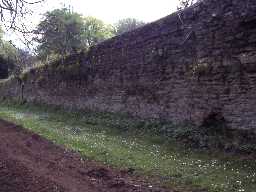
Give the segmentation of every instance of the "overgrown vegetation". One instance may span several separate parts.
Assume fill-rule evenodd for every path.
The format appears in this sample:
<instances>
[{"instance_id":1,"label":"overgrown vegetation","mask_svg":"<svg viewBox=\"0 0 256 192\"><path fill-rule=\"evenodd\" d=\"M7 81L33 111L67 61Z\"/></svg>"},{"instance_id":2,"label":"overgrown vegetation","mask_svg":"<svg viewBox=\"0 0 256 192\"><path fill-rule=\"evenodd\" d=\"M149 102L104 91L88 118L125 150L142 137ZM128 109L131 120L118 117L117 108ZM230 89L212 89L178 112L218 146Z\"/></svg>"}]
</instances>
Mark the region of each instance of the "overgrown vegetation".
<instances>
[{"instance_id":1,"label":"overgrown vegetation","mask_svg":"<svg viewBox=\"0 0 256 192\"><path fill-rule=\"evenodd\" d=\"M107 113L100 113L88 111L69 111L59 108L41 105L21 104L5 101L0 104L0 117L21 125L57 143L79 152L86 158L96 160L120 168L135 170L135 174L139 174L154 175L164 184L177 187L179 189L191 191L192 190L206 189L211 192L241 192L239 191L254 192L256 185L256 168L253 160L242 160L237 157L214 152L209 153L187 147L189 143L193 146L201 146L201 142L198 142L198 138L204 138L204 140L213 141L217 138L221 139L215 130L209 135L209 129L204 131L206 134L202 137L203 132L192 126L178 126L168 122L145 121L130 117L126 115ZM186 142L185 146L180 142L177 143L177 139Z\"/></svg>"},{"instance_id":2,"label":"overgrown vegetation","mask_svg":"<svg viewBox=\"0 0 256 192\"><path fill-rule=\"evenodd\" d=\"M113 36L112 30L109 26L104 24L102 21L92 17L88 17L84 18L81 15L66 8L57 9L50 11L45 14L44 19L40 22L35 33L39 35L34 39L39 43L38 50L39 56L44 58L49 57L56 56L64 57L71 54L74 54L82 50L87 50L91 46L96 44L104 40Z\"/></svg>"},{"instance_id":3,"label":"overgrown vegetation","mask_svg":"<svg viewBox=\"0 0 256 192\"><path fill-rule=\"evenodd\" d=\"M12 74L17 71L18 71L20 67L19 64L20 53L19 50L15 47L9 42L5 40L4 39L3 37L4 33L0 26L0 79L3 79L8 77L8 75Z\"/></svg>"},{"instance_id":4,"label":"overgrown vegetation","mask_svg":"<svg viewBox=\"0 0 256 192\"><path fill-rule=\"evenodd\" d=\"M64 64L65 58L71 55L75 55L88 50L91 47L99 43L116 35L122 34L122 33L133 30L145 24L145 23L134 18L130 18L119 20L115 25L106 24L102 21L96 18L89 16L85 17L75 12L69 8L64 7L62 8L53 10L45 13L43 18L35 29L28 31L26 24L20 23L16 23L16 16L23 18L27 13L23 15L15 15L11 28L17 32L18 32L25 38L24 42L28 48L33 48L27 50L18 48L10 41L3 41L4 31L0 30L0 56L1 60L0 65L0 79L5 78L11 75L18 77L23 71L27 71L41 63L48 64L52 63L57 60ZM10 0L2 2L5 6L2 6L2 11L0 7L0 12L5 12L6 14L17 9L17 14L19 14L26 9L27 6L39 3L43 1L27 2L19 0L15 3L21 7L14 9L15 2ZM7 26L3 23L5 30ZM11 3L6 6L4 3ZM2 19L6 15L1 15Z\"/></svg>"},{"instance_id":5,"label":"overgrown vegetation","mask_svg":"<svg viewBox=\"0 0 256 192\"><path fill-rule=\"evenodd\" d=\"M134 18L124 18L126 19L122 19L118 21L115 25L115 33L116 35L120 35L126 32L128 32L136 29L145 25L146 23L142 21L140 21Z\"/></svg>"},{"instance_id":6,"label":"overgrown vegetation","mask_svg":"<svg viewBox=\"0 0 256 192\"><path fill-rule=\"evenodd\" d=\"M116 35L122 34L122 33L133 30L145 24L144 23L135 19L129 18L121 20L114 26L105 24L104 22L96 18L92 17L84 17L81 15L66 8L57 9L50 11L45 14L43 19L38 26L35 32L37 35L37 37L33 39L39 43L37 51L40 57L44 59L51 57L59 57L60 59L68 55L76 54L82 50L88 50L88 48Z\"/></svg>"}]
</instances>

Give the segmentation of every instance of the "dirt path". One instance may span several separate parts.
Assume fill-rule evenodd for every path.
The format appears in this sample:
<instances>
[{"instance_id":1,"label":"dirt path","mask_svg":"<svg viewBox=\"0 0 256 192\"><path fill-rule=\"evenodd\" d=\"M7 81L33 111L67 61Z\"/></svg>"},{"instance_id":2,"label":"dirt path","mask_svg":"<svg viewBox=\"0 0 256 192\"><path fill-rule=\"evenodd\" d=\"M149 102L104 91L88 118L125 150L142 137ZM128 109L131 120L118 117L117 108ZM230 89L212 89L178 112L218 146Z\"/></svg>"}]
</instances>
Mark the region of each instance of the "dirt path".
<instances>
[{"instance_id":1,"label":"dirt path","mask_svg":"<svg viewBox=\"0 0 256 192\"><path fill-rule=\"evenodd\" d=\"M23 128L7 122L0 120L0 192L84 192L117 192L128 192L132 191L143 192L165 192L169 190L150 185L135 177L130 176L128 171L119 171L110 169L110 168L91 161L83 161L78 154L68 151L37 135L29 132Z\"/></svg>"}]
</instances>

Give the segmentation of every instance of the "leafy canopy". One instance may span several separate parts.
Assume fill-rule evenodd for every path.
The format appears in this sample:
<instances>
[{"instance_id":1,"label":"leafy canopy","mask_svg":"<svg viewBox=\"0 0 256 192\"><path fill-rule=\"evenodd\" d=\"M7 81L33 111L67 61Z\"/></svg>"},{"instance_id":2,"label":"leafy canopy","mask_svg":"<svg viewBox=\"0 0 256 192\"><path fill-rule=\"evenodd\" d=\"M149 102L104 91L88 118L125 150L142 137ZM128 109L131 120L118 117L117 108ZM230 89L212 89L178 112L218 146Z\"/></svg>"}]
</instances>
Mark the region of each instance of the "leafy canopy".
<instances>
[{"instance_id":1,"label":"leafy canopy","mask_svg":"<svg viewBox=\"0 0 256 192\"><path fill-rule=\"evenodd\" d=\"M125 19L119 20L115 26L115 31L116 35L120 35L126 32L128 32L138 28L146 24L142 21L136 20L138 19L131 18L127 18Z\"/></svg>"},{"instance_id":2,"label":"leafy canopy","mask_svg":"<svg viewBox=\"0 0 256 192\"><path fill-rule=\"evenodd\" d=\"M4 34L4 32L0 26L0 79L5 78L9 75L8 74L17 68L18 68L18 49L12 45L12 43L8 41L4 40L3 36Z\"/></svg>"},{"instance_id":3,"label":"leafy canopy","mask_svg":"<svg viewBox=\"0 0 256 192\"><path fill-rule=\"evenodd\" d=\"M97 44L109 38L113 37L114 33L114 28L110 25L105 25L104 22L96 18L92 17L88 17L84 18L84 25L82 37L83 41L83 45L86 47L89 47Z\"/></svg>"},{"instance_id":4,"label":"leafy canopy","mask_svg":"<svg viewBox=\"0 0 256 192\"><path fill-rule=\"evenodd\" d=\"M79 14L71 11L68 9L65 8L61 9L56 9L50 12L46 12L44 19L40 23L37 28L37 32L38 36L35 40L39 43L38 51L40 56L46 57L50 55L61 56L61 57L78 52L82 50L85 50L94 45L100 42L113 36L113 29L110 25L105 25L102 21L93 17L83 17Z\"/></svg>"},{"instance_id":5,"label":"leafy canopy","mask_svg":"<svg viewBox=\"0 0 256 192\"><path fill-rule=\"evenodd\" d=\"M74 13L64 7L63 9L56 9L52 11L45 14L45 18L39 24L36 31L39 36L35 40L40 44L38 48L39 54L42 56L53 54L59 54L64 55L71 54L81 49L82 45L82 40L81 40L83 29L83 19L81 15Z\"/></svg>"}]
</instances>

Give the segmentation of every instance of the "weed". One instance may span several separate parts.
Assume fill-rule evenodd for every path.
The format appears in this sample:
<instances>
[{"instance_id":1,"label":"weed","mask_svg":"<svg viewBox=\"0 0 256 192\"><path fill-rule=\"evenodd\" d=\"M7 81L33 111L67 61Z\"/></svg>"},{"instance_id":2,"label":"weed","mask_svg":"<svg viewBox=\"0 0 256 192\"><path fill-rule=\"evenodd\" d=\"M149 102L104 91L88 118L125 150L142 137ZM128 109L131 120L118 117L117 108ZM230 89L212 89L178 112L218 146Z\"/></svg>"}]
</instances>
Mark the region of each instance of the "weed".
<instances>
[{"instance_id":1,"label":"weed","mask_svg":"<svg viewBox=\"0 0 256 192\"><path fill-rule=\"evenodd\" d=\"M180 127L169 122L146 121L130 117L126 115L122 115L110 113L102 113L90 111L69 111L59 108L42 105L22 104L5 101L0 106L0 117L7 120L12 121L25 127L59 144L63 145L72 150L79 151L84 158L92 159L120 168L131 169L140 174L153 175L160 179L166 185L174 186L178 189L206 189L211 192L235 192L242 191L251 192L255 191L256 183L256 167L254 161L245 161L235 157L226 156L222 153L217 153L211 154L185 147L181 143L177 143L177 139L188 139L195 140L202 136L202 132L198 133L198 129L190 125L185 125ZM216 138L219 135L215 134L204 134L204 142L212 140L210 137ZM244 148L250 148L250 146L244 146Z\"/></svg>"}]
</instances>

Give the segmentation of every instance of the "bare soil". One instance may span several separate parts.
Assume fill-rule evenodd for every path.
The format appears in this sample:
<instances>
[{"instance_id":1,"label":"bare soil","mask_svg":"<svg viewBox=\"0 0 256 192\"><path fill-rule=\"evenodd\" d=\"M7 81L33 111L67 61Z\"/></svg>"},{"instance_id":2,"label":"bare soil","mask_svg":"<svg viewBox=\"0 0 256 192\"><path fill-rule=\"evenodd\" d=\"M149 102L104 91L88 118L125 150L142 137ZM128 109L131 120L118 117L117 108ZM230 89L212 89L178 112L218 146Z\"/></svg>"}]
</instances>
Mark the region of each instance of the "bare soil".
<instances>
[{"instance_id":1,"label":"bare soil","mask_svg":"<svg viewBox=\"0 0 256 192\"><path fill-rule=\"evenodd\" d=\"M134 176L131 174L132 170L116 170L104 165L91 161L83 160L79 154L67 150L60 146L57 146L51 142L37 135L32 133L25 129L5 121L0 120L0 192L166 192L170 190L148 183L138 176Z\"/></svg>"}]
</instances>

